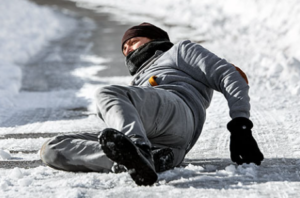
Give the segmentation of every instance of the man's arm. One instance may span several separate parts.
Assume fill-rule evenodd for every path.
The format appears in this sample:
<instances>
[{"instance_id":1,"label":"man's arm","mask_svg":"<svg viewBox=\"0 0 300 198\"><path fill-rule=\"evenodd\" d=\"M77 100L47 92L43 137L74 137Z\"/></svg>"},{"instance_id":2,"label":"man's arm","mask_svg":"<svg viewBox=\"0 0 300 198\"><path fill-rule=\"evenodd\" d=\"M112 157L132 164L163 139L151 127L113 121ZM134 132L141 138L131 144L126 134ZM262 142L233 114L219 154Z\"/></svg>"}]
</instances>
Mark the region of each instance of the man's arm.
<instances>
[{"instance_id":1,"label":"man's arm","mask_svg":"<svg viewBox=\"0 0 300 198\"><path fill-rule=\"evenodd\" d=\"M241 70L225 60L220 58L206 49L199 45L188 41L183 41L179 47L178 51L177 62L180 67L191 67L191 74L193 78L198 79L207 86L217 91L222 92L227 100L230 111L230 115L232 119L228 124L227 128L231 132L230 143L231 159L238 164L255 162L258 166L263 159L263 155L260 151L256 142L252 135L252 131L253 123L249 120L250 114L250 98L248 94L249 89L247 77L245 75Z\"/></svg>"},{"instance_id":2,"label":"man's arm","mask_svg":"<svg viewBox=\"0 0 300 198\"><path fill-rule=\"evenodd\" d=\"M220 92L224 95L227 100L230 112L231 118L239 117L243 117L250 118L250 99L248 94L249 88L248 84L235 67L230 63L225 60L220 58L200 45L187 41L183 41L179 47L178 52L177 60L179 67L184 67L183 70L188 70L185 68L189 68L189 74L195 79L200 81L208 87Z\"/></svg>"}]
</instances>

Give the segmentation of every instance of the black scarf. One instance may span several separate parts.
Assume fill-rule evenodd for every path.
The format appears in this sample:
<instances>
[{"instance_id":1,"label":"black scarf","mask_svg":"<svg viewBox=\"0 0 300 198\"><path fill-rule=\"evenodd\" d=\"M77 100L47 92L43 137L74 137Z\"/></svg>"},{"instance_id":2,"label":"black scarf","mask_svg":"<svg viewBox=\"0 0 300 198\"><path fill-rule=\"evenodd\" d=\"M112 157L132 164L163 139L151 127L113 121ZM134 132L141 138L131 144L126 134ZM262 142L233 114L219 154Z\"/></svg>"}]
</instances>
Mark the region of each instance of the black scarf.
<instances>
[{"instance_id":1,"label":"black scarf","mask_svg":"<svg viewBox=\"0 0 300 198\"><path fill-rule=\"evenodd\" d=\"M134 75L143 64L144 63L155 54L156 51L159 50L165 52L169 50L173 45L174 44L168 41L152 41L143 45L137 49L131 52L126 56L126 60L125 63L128 68L131 75Z\"/></svg>"}]
</instances>

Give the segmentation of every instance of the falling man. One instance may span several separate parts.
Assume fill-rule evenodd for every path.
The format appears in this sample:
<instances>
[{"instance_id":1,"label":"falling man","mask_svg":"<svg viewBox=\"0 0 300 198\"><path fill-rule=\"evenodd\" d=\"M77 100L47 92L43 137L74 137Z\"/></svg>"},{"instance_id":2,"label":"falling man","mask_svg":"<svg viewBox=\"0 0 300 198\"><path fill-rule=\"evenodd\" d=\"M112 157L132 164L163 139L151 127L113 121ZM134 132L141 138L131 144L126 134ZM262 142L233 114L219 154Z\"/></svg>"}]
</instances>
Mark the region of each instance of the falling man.
<instances>
[{"instance_id":1,"label":"falling man","mask_svg":"<svg viewBox=\"0 0 300 198\"><path fill-rule=\"evenodd\" d=\"M201 133L206 117L206 110L210 105L214 90L222 93L227 101L232 120L226 125L231 134L230 139L230 149L232 161L238 164L247 163L253 163L260 165L264 158L252 134L253 123L249 120L250 114L250 98L248 94L249 88L247 78L243 71L199 45L188 40L182 41L175 44L170 42L168 34L160 28L149 23L143 23L127 30L122 39L121 49L126 58L126 65L133 78L130 86L111 85L99 88L96 92L95 97L99 118L105 122L108 128L96 133L76 133L57 136L49 140L43 145L40 153L42 161L50 167L61 170L79 172L95 171L100 172L116 172L127 171L137 185L153 185L157 180L157 173L171 169L181 164L185 156L196 143Z\"/></svg>"}]
</instances>

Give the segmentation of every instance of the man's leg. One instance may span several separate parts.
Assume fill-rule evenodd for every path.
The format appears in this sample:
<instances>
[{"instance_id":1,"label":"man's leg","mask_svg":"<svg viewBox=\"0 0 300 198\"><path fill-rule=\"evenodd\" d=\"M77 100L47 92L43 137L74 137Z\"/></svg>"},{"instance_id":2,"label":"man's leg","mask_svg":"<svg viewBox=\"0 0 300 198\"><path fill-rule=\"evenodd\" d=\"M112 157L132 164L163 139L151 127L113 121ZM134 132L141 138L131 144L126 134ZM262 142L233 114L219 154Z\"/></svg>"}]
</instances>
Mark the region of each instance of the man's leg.
<instances>
[{"instance_id":1,"label":"man's leg","mask_svg":"<svg viewBox=\"0 0 300 198\"><path fill-rule=\"evenodd\" d=\"M99 115L107 123L109 127L116 129L124 133L134 141L139 142L147 142L151 145L160 148L172 148L174 155L174 159L172 167L179 165L184 158L186 148L192 136L194 129L193 118L191 112L184 102L177 96L164 90L149 88L110 86L99 90L97 93L97 104L99 111ZM44 163L54 168L69 171L90 171L107 172L111 170L113 163L104 153L97 141L99 133L85 133L83 134L74 134L62 135L52 138L44 144L41 150L41 157ZM164 151L154 156L158 156L157 161L159 161L159 157L164 154Z\"/></svg>"},{"instance_id":2,"label":"man's leg","mask_svg":"<svg viewBox=\"0 0 300 198\"><path fill-rule=\"evenodd\" d=\"M191 111L184 101L176 95L165 90L149 87L130 87L112 85L114 86L110 86L104 87L98 90L96 96L98 111L99 115L110 128L113 128L123 133L136 143L140 142L149 146L155 146L163 148L168 147L172 148L174 155L173 167L179 165L182 161L185 155L186 150L192 138L194 130L194 119Z\"/></svg>"},{"instance_id":3,"label":"man's leg","mask_svg":"<svg viewBox=\"0 0 300 198\"><path fill-rule=\"evenodd\" d=\"M56 169L68 171L72 171L76 172L81 171L85 172L88 171L105 172L109 172L113 166L113 162L105 155L100 146L98 142L98 138L99 132L95 133L84 133L61 135L57 136L47 141L42 147L40 153L42 161L49 166Z\"/></svg>"}]
</instances>

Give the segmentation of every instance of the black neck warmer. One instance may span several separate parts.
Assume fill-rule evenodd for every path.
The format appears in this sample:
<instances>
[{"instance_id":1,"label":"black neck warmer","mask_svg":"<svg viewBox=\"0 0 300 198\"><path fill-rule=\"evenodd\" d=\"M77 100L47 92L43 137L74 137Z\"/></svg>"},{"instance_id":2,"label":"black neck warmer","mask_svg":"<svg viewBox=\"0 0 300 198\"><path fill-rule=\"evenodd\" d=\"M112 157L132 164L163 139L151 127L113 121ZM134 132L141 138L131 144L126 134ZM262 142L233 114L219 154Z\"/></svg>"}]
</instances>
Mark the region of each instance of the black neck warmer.
<instances>
[{"instance_id":1,"label":"black neck warmer","mask_svg":"<svg viewBox=\"0 0 300 198\"><path fill-rule=\"evenodd\" d=\"M174 44L168 41L152 41L143 45L137 49L131 52L126 56L126 60L125 63L128 68L131 75L134 75L142 65L144 63L155 54L156 51L159 50L165 52L169 50L173 45Z\"/></svg>"}]
</instances>

